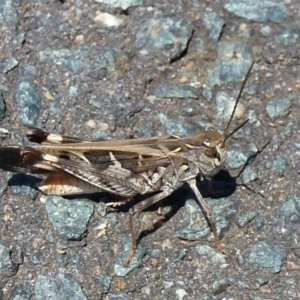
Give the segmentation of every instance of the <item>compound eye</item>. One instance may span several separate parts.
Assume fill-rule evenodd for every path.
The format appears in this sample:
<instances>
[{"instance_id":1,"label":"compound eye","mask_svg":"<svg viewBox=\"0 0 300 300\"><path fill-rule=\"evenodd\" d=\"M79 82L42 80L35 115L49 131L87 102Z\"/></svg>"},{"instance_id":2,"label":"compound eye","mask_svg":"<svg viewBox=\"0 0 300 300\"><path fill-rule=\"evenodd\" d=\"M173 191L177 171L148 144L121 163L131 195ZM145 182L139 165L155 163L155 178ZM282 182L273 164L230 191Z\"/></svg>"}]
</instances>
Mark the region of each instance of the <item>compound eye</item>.
<instances>
[{"instance_id":1,"label":"compound eye","mask_svg":"<svg viewBox=\"0 0 300 300\"><path fill-rule=\"evenodd\" d=\"M210 158L215 158L217 153L216 148L214 147L210 148L208 147L204 149L204 154Z\"/></svg>"},{"instance_id":2,"label":"compound eye","mask_svg":"<svg viewBox=\"0 0 300 300\"><path fill-rule=\"evenodd\" d=\"M203 152L204 152L205 155L210 158L215 158L220 161L221 160L220 153L218 152L216 147L206 147Z\"/></svg>"}]
</instances>

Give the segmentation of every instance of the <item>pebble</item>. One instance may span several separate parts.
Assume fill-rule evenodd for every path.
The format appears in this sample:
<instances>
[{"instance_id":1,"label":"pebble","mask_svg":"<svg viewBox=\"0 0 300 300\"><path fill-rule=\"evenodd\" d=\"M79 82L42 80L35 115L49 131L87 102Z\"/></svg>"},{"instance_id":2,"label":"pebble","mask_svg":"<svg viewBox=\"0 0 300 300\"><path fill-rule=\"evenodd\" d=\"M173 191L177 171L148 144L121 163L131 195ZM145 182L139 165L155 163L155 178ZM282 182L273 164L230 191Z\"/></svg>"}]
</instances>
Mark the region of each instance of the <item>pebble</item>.
<instances>
[{"instance_id":1,"label":"pebble","mask_svg":"<svg viewBox=\"0 0 300 300\"><path fill-rule=\"evenodd\" d=\"M46 208L50 222L62 237L68 240L80 240L87 229L88 222L93 212L94 208L92 202L86 199L75 199L71 201L58 196L49 196L46 203Z\"/></svg>"},{"instance_id":2,"label":"pebble","mask_svg":"<svg viewBox=\"0 0 300 300\"><path fill-rule=\"evenodd\" d=\"M281 118L286 117L290 110L291 104L291 99L289 98L283 98L275 97L268 100L266 108L266 111L269 117L273 120L277 118Z\"/></svg>"},{"instance_id":3,"label":"pebble","mask_svg":"<svg viewBox=\"0 0 300 300\"><path fill-rule=\"evenodd\" d=\"M139 50L141 55L147 55L158 56L164 55L170 59L174 59L180 56L184 50L185 50L193 32L193 27L191 23L184 19L179 18L175 16L165 16L161 13L157 13L154 17L150 19L143 22L140 27L136 34L135 39L135 47Z\"/></svg>"},{"instance_id":4,"label":"pebble","mask_svg":"<svg viewBox=\"0 0 300 300\"><path fill-rule=\"evenodd\" d=\"M241 17L257 22L265 23L269 22L280 23L284 21L289 15L288 11L284 5L280 3L276 3L275 1L267 0L229 0L224 6L225 10L236 15L237 16Z\"/></svg>"},{"instance_id":5,"label":"pebble","mask_svg":"<svg viewBox=\"0 0 300 300\"><path fill-rule=\"evenodd\" d=\"M19 83L16 90L15 97L19 112L19 118L21 122L25 125L29 125L36 126L36 122L38 118L39 114L40 107L42 103L42 99L38 90L37 86L31 82L24 81Z\"/></svg>"},{"instance_id":6,"label":"pebble","mask_svg":"<svg viewBox=\"0 0 300 300\"><path fill-rule=\"evenodd\" d=\"M251 249L249 256L249 262L256 265L261 268L265 268L267 269L272 273L279 273L286 257L286 252L271 242L264 240L254 244Z\"/></svg>"},{"instance_id":7,"label":"pebble","mask_svg":"<svg viewBox=\"0 0 300 300\"><path fill-rule=\"evenodd\" d=\"M83 292L80 285L74 278L69 275L61 273L56 274L42 275L38 275L37 279L35 282L35 300L63 300L67 299L78 300L87 300L87 298Z\"/></svg>"}]
</instances>

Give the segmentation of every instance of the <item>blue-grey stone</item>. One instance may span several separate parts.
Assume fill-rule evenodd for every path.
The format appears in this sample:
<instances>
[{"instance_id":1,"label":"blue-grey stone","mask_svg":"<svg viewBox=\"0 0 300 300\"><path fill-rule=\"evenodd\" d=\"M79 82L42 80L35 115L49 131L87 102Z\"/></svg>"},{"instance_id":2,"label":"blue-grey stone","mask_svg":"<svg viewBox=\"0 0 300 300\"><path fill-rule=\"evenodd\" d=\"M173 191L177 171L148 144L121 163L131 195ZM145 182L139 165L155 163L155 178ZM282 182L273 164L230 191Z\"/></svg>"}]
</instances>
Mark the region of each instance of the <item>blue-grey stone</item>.
<instances>
[{"instance_id":1,"label":"blue-grey stone","mask_svg":"<svg viewBox=\"0 0 300 300\"><path fill-rule=\"evenodd\" d=\"M240 149L228 149L227 152L227 158L226 163L230 169L237 169L245 165L249 156L249 154L244 151Z\"/></svg>"},{"instance_id":2,"label":"blue-grey stone","mask_svg":"<svg viewBox=\"0 0 300 300\"><path fill-rule=\"evenodd\" d=\"M257 170L253 167L249 166L248 165L244 171L243 169L242 176L242 182L245 184L249 183L258 179L258 174Z\"/></svg>"},{"instance_id":3,"label":"blue-grey stone","mask_svg":"<svg viewBox=\"0 0 300 300\"><path fill-rule=\"evenodd\" d=\"M262 215L258 215L257 217L256 215L255 221L254 219L256 229L258 230L262 230L262 227L263 229L265 223L265 219Z\"/></svg>"},{"instance_id":4,"label":"blue-grey stone","mask_svg":"<svg viewBox=\"0 0 300 300\"><path fill-rule=\"evenodd\" d=\"M218 41L222 33L223 28L225 24L225 20L217 13L209 9L207 9L204 14L203 19L203 23L204 25L209 31L208 37L213 41Z\"/></svg>"},{"instance_id":5,"label":"blue-grey stone","mask_svg":"<svg viewBox=\"0 0 300 300\"><path fill-rule=\"evenodd\" d=\"M297 42L299 35L298 33L291 29L283 29L280 34L275 37L275 41L279 44L286 46L295 44Z\"/></svg>"},{"instance_id":6,"label":"blue-grey stone","mask_svg":"<svg viewBox=\"0 0 300 300\"><path fill-rule=\"evenodd\" d=\"M80 240L82 236L85 232L87 228L87 224L93 212L94 208L92 203L86 199L77 200L68 200L58 196L48 196L46 204L46 208L48 215L50 221L54 228L58 231L60 235L66 239L71 240Z\"/></svg>"},{"instance_id":7,"label":"blue-grey stone","mask_svg":"<svg viewBox=\"0 0 300 300\"><path fill-rule=\"evenodd\" d=\"M192 87L187 85L183 85L167 83L161 83L153 87L153 89L152 94L159 98L191 98L198 99L198 94L196 89Z\"/></svg>"},{"instance_id":8,"label":"blue-grey stone","mask_svg":"<svg viewBox=\"0 0 300 300\"><path fill-rule=\"evenodd\" d=\"M255 210L254 211L250 211L245 214L244 215L239 217L236 222L238 226L243 227L244 227L250 222L257 216L258 216L259 213Z\"/></svg>"},{"instance_id":9,"label":"blue-grey stone","mask_svg":"<svg viewBox=\"0 0 300 300\"><path fill-rule=\"evenodd\" d=\"M96 2L103 3L115 8L120 8L125 11L126 10L131 7L142 5L143 1L144 0L113 0L115 1L109 0L95 0Z\"/></svg>"},{"instance_id":10,"label":"blue-grey stone","mask_svg":"<svg viewBox=\"0 0 300 300\"><path fill-rule=\"evenodd\" d=\"M227 277L219 279L218 279L213 282L212 286L212 290L214 295L218 295L222 293L223 292L225 292L228 288L234 284L236 280L232 277Z\"/></svg>"},{"instance_id":11,"label":"blue-grey stone","mask_svg":"<svg viewBox=\"0 0 300 300\"><path fill-rule=\"evenodd\" d=\"M15 286L9 298L9 300L28 300L32 299L32 294L31 289L29 284L21 284L16 286Z\"/></svg>"},{"instance_id":12,"label":"blue-grey stone","mask_svg":"<svg viewBox=\"0 0 300 300\"><path fill-rule=\"evenodd\" d=\"M32 199L36 198L39 192L38 188L37 190L37 185L40 181L40 179L36 177L30 175L22 174L13 174L11 178L9 179L8 184L11 188L11 191L15 194L19 194L23 195Z\"/></svg>"},{"instance_id":13,"label":"blue-grey stone","mask_svg":"<svg viewBox=\"0 0 300 300\"><path fill-rule=\"evenodd\" d=\"M103 51L99 53L99 55L93 63L89 68L89 76L95 79L100 80L111 77L117 77L122 76L122 74L130 68L131 53L127 50L124 50L116 48L112 48Z\"/></svg>"},{"instance_id":14,"label":"blue-grey stone","mask_svg":"<svg viewBox=\"0 0 300 300\"><path fill-rule=\"evenodd\" d=\"M269 22L281 23L286 18L289 16L289 12L283 4L277 3L275 1L265 0L228 0L224 7L228 11L236 15L253 21L260 22L264 23Z\"/></svg>"},{"instance_id":15,"label":"blue-grey stone","mask_svg":"<svg viewBox=\"0 0 300 300\"><path fill-rule=\"evenodd\" d=\"M218 300L219 298L211 294L207 293L201 292L201 300Z\"/></svg>"},{"instance_id":16,"label":"blue-grey stone","mask_svg":"<svg viewBox=\"0 0 300 300\"><path fill-rule=\"evenodd\" d=\"M216 118L225 121L229 121L231 115L236 101L236 97L234 97L230 96L227 92L223 91L222 92L218 92L216 96Z\"/></svg>"},{"instance_id":17,"label":"blue-grey stone","mask_svg":"<svg viewBox=\"0 0 300 300\"><path fill-rule=\"evenodd\" d=\"M158 56L165 55L170 59L174 59L180 56L187 46L188 42L192 36L193 28L192 23L180 18L173 16L164 16L160 13L156 13L152 18L143 22L140 27L136 34L135 45L142 55L150 55Z\"/></svg>"},{"instance_id":18,"label":"blue-grey stone","mask_svg":"<svg viewBox=\"0 0 300 300\"><path fill-rule=\"evenodd\" d=\"M192 136L196 134L197 133L197 129L193 124L189 123L179 123L178 120L169 119L165 114L161 113L159 113L158 116L159 119L166 129L167 134L172 135L183 136Z\"/></svg>"},{"instance_id":19,"label":"blue-grey stone","mask_svg":"<svg viewBox=\"0 0 300 300\"><path fill-rule=\"evenodd\" d=\"M212 89L209 87L205 85L204 84L201 88L201 93L204 98L208 101L210 101L213 97L212 93Z\"/></svg>"},{"instance_id":20,"label":"blue-grey stone","mask_svg":"<svg viewBox=\"0 0 300 300\"><path fill-rule=\"evenodd\" d=\"M260 33L265 37L266 37L270 36L272 32L272 28L269 26L267 25L265 26L260 29Z\"/></svg>"},{"instance_id":21,"label":"blue-grey stone","mask_svg":"<svg viewBox=\"0 0 300 300\"><path fill-rule=\"evenodd\" d=\"M106 275L100 274L96 276L94 280L97 284L101 292L108 292L110 289L112 278L112 277Z\"/></svg>"},{"instance_id":22,"label":"blue-grey stone","mask_svg":"<svg viewBox=\"0 0 300 300\"><path fill-rule=\"evenodd\" d=\"M81 287L75 279L69 275L61 273L56 274L50 274L47 276L39 275L35 283L35 300L64 300L68 299L77 300L87 300L87 298L83 292Z\"/></svg>"},{"instance_id":23,"label":"blue-grey stone","mask_svg":"<svg viewBox=\"0 0 300 300\"><path fill-rule=\"evenodd\" d=\"M19 62L18 60L12 57L10 57L6 59L2 64L2 66L1 66L4 73L7 73L13 69L17 66L18 66Z\"/></svg>"},{"instance_id":24,"label":"blue-grey stone","mask_svg":"<svg viewBox=\"0 0 300 300\"><path fill-rule=\"evenodd\" d=\"M216 67L211 71L210 78L210 84L211 86L227 84L227 83L239 81L243 81L248 70L250 66L254 59L253 53L251 48L245 44L240 42L220 42L217 46L217 54Z\"/></svg>"},{"instance_id":25,"label":"blue-grey stone","mask_svg":"<svg viewBox=\"0 0 300 300\"><path fill-rule=\"evenodd\" d=\"M196 37L194 38L193 36L192 43L195 45L196 51L199 55L200 54L205 52L205 44L203 40L204 39L199 38L201 37Z\"/></svg>"},{"instance_id":26,"label":"blue-grey stone","mask_svg":"<svg viewBox=\"0 0 300 300\"><path fill-rule=\"evenodd\" d=\"M176 298L179 300L181 300L186 299L186 298L188 295L185 289L181 288L177 288L175 291L175 293L177 296Z\"/></svg>"},{"instance_id":27,"label":"blue-grey stone","mask_svg":"<svg viewBox=\"0 0 300 300\"><path fill-rule=\"evenodd\" d=\"M54 259L56 263L59 267L66 267L68 264L69 260L68 256L64 255L61 255L57 254Z\"/></svg>"},{"instance_id":28,"label":"blue-grey stone","mask_svg":"<svg viewBox=\"0 0 300 300\"><path fill-rule=\"evenodd\" d=\"M132 300L132 295L130 295L126 293L109 293L109 295L110 299L115 300ZM163 300L165 300L164 298Z\"/></svg>"},{"instance_id":29,"label":"blue-grey stone","mask_svg":"<svg viewBox=\"0 0 300 300\"><path fill-rule=\"evenodd\" d=\"M25 64L22 65L22 66L24 70L24 75L28 77L35 76L37 75L38 71L37 72L37 67L33 65Z\"/></svg>"},{"instance_id":30,"label":"blue-grey stone","mask_svg":"<svg viewBox=\"0 0 300 300\"><path fill-rule=\"evenodd\" d=\"M84 52L80 51L77 51L77 52L62 48L63 49L48 49L41 51L39 51L38 56L39 54L39 59L44 62L48 62L53 63L59 65L64 65L74 72L78 73L82 71L86 68L86 66L82 59Z\"/></svg>"},{"instance_id":31,"label":"blue-grey stone","mask_svg":"<svg viewBox=\"0 0 300 300\"><path fill-rule=\"evenodd\" d=\"M12 30L15 30L16 24L17 26L19 20L18 17L17 10L15 6L15 2L11 0L1 0L0 3L0 26L2 26L2 28L3 32L5 28L8 28Z\"/></svg>"},{"instance_id":32,"label":"blue-grey stone","mask_svg":"<svg viewBox=\"0 0 300 300\"><path fill-rule=\"evenodd\" d=\"M12 261L11 253L11 249L7 247L2 243L0 241L0 276L4 276L9 277L15 275L17 271L18 267L19 266Z\"/></svg>"},{"instance_id":33,"label":"blue-grey stone","mask_svg":"<svg viewBox=\"0 0 300 300\"><path fill-rule=\"evenodd\" d=\"M68 49L61 48L63 49L48 49L41 51L38 53L39 57L40 60L46 62L53 62L59 64L65 62L66 59L72 56L72 52Z\"/></svg>"},{"instance_id":34,"label":"blue-grey stone","mask_svg":"<svg viewBox=\"0 0 300 300\"><path fill-rule=\"evenodd\" d=\"M258 127L261 124L259 120L258 119L257 115L255 111L250 109L248 112L248 113L249 124L253 124L255 123Z\"/></svg>"},{"instance_id":35,"label":"blue-grey stone","mask_svg":"<svg viewBox=\"0 0 300 300\"><path fill-rule=\"evenodd\" d=\"M33 253L31 253L29 259L30 257L30 261L34 264L39 266L43 266L47 265L48 261L46 256L45 258L45 253L42 251L38 250Z\"/></svg>"},{"instance_id":36,"label":"blue-grey stone","mask_svg":"<svg viewBox=\"0 0 300 300\"><path fill-rule=\"evenodd\" d=\"M215 266L223 267L227 266L227 262L225 256L222 254L217 250L207 245L198 245L197 247L196 245L196 250L199 255L199 259L205 259L206 263L209 263Z\"/></svg>"},{"instance_id":37,"label":"blue-grey stone","mask_svg":"<svg viewBox=\"0 0 300 300\"><path fill-rule=\"evenodd\" d=\"M41 103L42 103L42 99L39 93L36 85L31 82L21 82L17 87L15 97L17 104L19 112L19 118L21 122L25 125L31 125L36 126L36 121L39 115L39 111Z\"/></svg>"},{"instance_id":38,"label":"blue-grey stone","mask_svg":"<svg viewBox=\"0 0 300 300\"><path fill-rule=\"evenodd\" d=\"M237 282L237 286L240 291L246 290L250 290L251 288L250 284L246 281L244 281L238 280Z\"/></svg>"},{"instance_id":39,"label":"blue-grey stone","mask_svg":"<svg viewBox=\"0 0 300 300\"><path fill-rule=\"evenodd\" d=\"M210 227L198 203L193 199L196 197L191 194L190 195L185 203L186 213L187 217L184 219L186 220L181 227L175 230L175 236L185 240L203 240L203 238L208 236L208 240L213 240L213 235ZM221 198L219 199L205 199L206 203L210 209L216 225L218 234L229 228L230 224L230 217L236 213L236 209L233 201L226 198Z\"/></svg>"},{"instance_id":40,"label":"blue-grey stone","mask_svg":"<svg viewBox=\"0 0 300 300\"><path fill-rule=\"evenodd\" d=\"M277 216L280 218L284 218L284 219L287 223L291 223L300 224L300 197L299 197L296 195L293 196L285 200L284 202L278 210L277 212Z\"/></svg>"},{"instance_id":41,"label":"blue-grey stone","mask_svg":"<svg viewBox=\"0 0 300 300\"><path fill-rule=\"evenodd\" d=\"M201 112L201 109L198 102L197 102L192 99L186 99L185 101L185 105L183 106L182 107L179 113L179 115L186 117L185 116L191 117L196 116L197 116L198 119Z\"/></svg>"},{"instance_id":42,"label":"blue-grey stone","mask_svg":"<svg viewBox=\"0 0 300 300\"><path fill-rule=\"evenodd\" d=\"M98 214L103 217L107 214L107 208L105 203L101 201L97 204L96 209Z\"/></svg>"},{"instance_id":43,"label":"blue-grey stone","mask_svg":"<svg viewBox=\"0 0 300 300\"><path fill-rule=\"evenodd\" d=\"M287 137L291 137L293 134L293 130L294 124L291 122L290 122L287 124L286 125L284 129L284 133Z\"/></svg>"},{"instance_id":44,"label":"blue-grey stone","mask_svg":"<svg viewBox=\"0 0 300 300\"><path fill-rule=\"evenodd\" d=\"M273 172L277 174L277 176L283 176L286 172L288 169L289 164L286 158L282 156L276 156L272 162L272 164L271 168Z\"/></svg>"},{"instance_id":45,"label":"blue-grey stone","mask_svg":"<svg viewBox=\"0 0 300 300\"><path fill-rule=\"evenodd\" d=\"M145 254L145 251L143 247L139 241L134 257L127 267L124 264L126 261L131 250L131 246L132 244L131 240L131 236L129 236L124 239L123 244L123 250L120 254L114 266L114 273L118 276L123 277L142 265L142 259Z\"/></svg>"},{"instance_id":46,"label":"blue-grey stone","mask_svg":"<svg viewBox=\"0 0 300 300\"><path fill-rule=\"evenodd\" d=\"M265 240L263 241L258 242L252 246L249 256L249 262L252 264L256 265L261 268L266 268L270 270L270 272L275 273L279 273L286 257L286 252L271 242Z\"/></svg>"}]
</instances>

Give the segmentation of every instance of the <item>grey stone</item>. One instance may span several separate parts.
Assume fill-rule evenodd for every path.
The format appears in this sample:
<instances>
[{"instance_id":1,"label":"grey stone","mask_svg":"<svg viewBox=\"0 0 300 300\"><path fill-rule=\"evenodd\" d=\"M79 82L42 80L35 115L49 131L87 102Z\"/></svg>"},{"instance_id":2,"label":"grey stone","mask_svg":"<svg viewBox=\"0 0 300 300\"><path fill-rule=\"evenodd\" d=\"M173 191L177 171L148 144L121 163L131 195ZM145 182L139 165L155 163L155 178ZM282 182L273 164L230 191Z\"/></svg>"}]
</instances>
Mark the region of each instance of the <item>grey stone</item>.
<instances>
[{"instance_id":1,"label":"grey stone","mask_svg":"<svg viewBox=\"0 0 300 300\"><path fill-rule=\"evenodd\" d=\"M225 24L225 20L217 13L209 9L207 9L204 14L203 19L203 23L204 25L209 31L208 37L213 41L218 41L222 33L223 28Z\"/></svg>"},{"instance_id":2,"label":"grey stone","mask_svg":"<svg viewBox=\"0 0 300 300\"><path fill-rule=\"evenodd\" d=\"M274 120L274 119L286 117L288 114L290 110L291 104L291 99L287 98L281 98L275 97L268 100L266 108L267 113L270 118Z\"/></svg>"},{"instance_id":3,"label":"grey stone","mask_svg":"<svg viewBox=\"0 0 300 300\"><path fill-rule=\"evenodd\" d=\"M212 289L214 294L217 295L221 294L221 293L226 291L229 287L235 283L235 279L231 277L228 277L220 279L214 281L212 285Z\"/></svg>"},{"instance_id":4,"label":"grey stone","mask_svg":"<svg viewBox=\"0 0 300 300\"><path fill-rule=\"evenodd\" d=\"M26 284L22 284L15 286L9 298L9 300L28 300L32 299L32 293L30 287L30 285Z\"/></svg>"},{"instance_id":5,"label":"grey stone","mask_svg":"<svg viewBox=\"0 0 300 300\"><path fill-rule=\"evenodd\" d=\"M47 276L39 275L35 283L35 300L64 300L68 299L77 300L87 300L87 298L83 292L78 282L72 277L66 274L60 273L56 274L51 274Z\"/></svg>"},{"instance_id":6,"label":"grey stone","mask_svg":"<svg viewBox=\"0 0 300 300\"><path fill-rule=\"evenodd\" d=\"M297 42L299 35L298 33L291 29L283 29L280 34L275 37L275 41L279 44L286 46L295 44Z\"/></svg>"},{"instance_id":7,"label":"grey stone","mask_svg":"<svg viewBox=\"0 0 300 300\"><path fill-rule=\"evenodd\" d=\"M113 49L108 49L101 52L96 59L89 68L89 76L95 79L100 80L105 78L122 76L123 72L126 71L130 64L129 63L132 55L128 50L124 50L116 48L111 48ZM103 103L99 106L103 105Z\"/></svg>"},{"instance_id":8,"label":"grey stone","mask_svg":"<svg viewBox=\"0 0 300 300\"><path fill-rule=\"evenodd\" d=\"M39 111L42 101L42 99L39 93L36 85L30 82L22 82L18 85L15 96L19 112L19 118L21 122L25 125L31 125L35 126L37 119L39 115Z\"/></svg>"},{"instance_id":9,"label":"grey stone","mask_svg":"<svg viewBox=\"0 0 300 300\"><path fill-rule=\"evenodd\" d=\"M274 244L268 241L260 241L252 246L249 256L249 262L258 266L262 268L266 268L270 270L270 272L275 273L276 273L280 272L281 268L281 266L286 258L286 252Z\"/></svg>"},{"instance_id":10,"label":"grey stone","mask_svg":"<svg viewBox=\"0 0 300 300\"><path fill-rule=\"evenodd\" d=\"M258 216L258 212L256 211L250 211L248 212L244 215L238 218L236 222L238 226L243 227L244 227L250 222L257 216Z\"/></svg>"},{"instance_id":11,"label":"grey stone","mask_svg":"<svg viewBox=\"0 0 300 300\"><path fill-rule=\"evenodd\" d=\"M63 49L48 49L41 51L38 53L39 57L40 60L44 62L50 62L59 65L64 65L74 72L77 73L83 71L86 67L85 63L83 62L82 57L85 53L82 51L71 51L68 49L61 48Z\"/></svg>"},{"instance_id":12,"label":"grey stone","mask_svg":"<svg viewBox=\"0 0 300 300\"><path fill-rule=\"evenodd\" d=\"M277 215L280 218L284 218L286 222L291 223L300 224L300 198L297 196L295 195L285 200L284 202L278 210Z\"/></svg>"},{"instance_id":13,"label":"grey stone","mask_svg":"<svg viewBox=\"0 0 300 300\"><path fill-rule=\"evenodd\" d=\"M63 238L70 240L80 240L87 228L87 224L93 212L94 208L93 204L90 201L82 199L83 200L68 200L58 196L48 196L46 204L46 208L48 215L49 219L53 226L59 233Z\"/></svg>"},{"instance_id":14,"label":"grey stone","mask_svg":"<svg viewBox=\"0 0 300 300\"><path fill-rule=\"evenodd\" d=\"M118 276L123 277L142 265L142 259L145 254L145 251L140 242L139 243L135 252L135 254L132 260L128 266L123 265L126 261L131 250L131 244L132 246L131 240L131 236L128 237L123 240L123 249L124 249L120 254L114 266L114 273Z\"/></svg>"},{"instance_id":15,"label":"grey stone","mask_svg":"<svg viewBox=\"0 0 300 300\"><path fill-rule=\"evenodd\" d=\"M163 83L155 86L152 92L156 97L161 98L191 98L198 99L198 95L196 89L190 86L167 83Z\"/></svg>"},{"instance_id":16,"label":"grey stone","mask_svg":"<svg viewBox=\"0 0 300 300\"><path fill-rule=\"evenodd\" d=\"M226 163L229 167L231 169L237 169L245 165L249 156L250 155L241 149L230 149L228 150L227 151L227 158Z\"/></svg>"},{"instance_id":17,"label":"grey stone","mask_svg":"<svg viewBox=\"0 0 300 300\"><path fill-rule=\"evenodd\" d=\"M254 167L248 166L243 170L242 175L242 180L244 184L245 184L249 183L258 179L258 174L257 170Z\"/></svg>"},{"instance_id":18,"label":"grey stone","mask_svg":"<svg viewBox=\"0 0 300 300\"><path fill-rule=\"evenodd\" d=\"M218 92L216 96L216 118L221 120L225 122L229 121L231 115L236 101L236 97L234 97L230 96L227 92L225 92L221 91L223 92Z\"/></svg>"},{"instance_id":19,"label":"grey stone","mask_svg":"<svg viewBox=\"0 0 300 300\"><path fill-rule=\"evenodd\" d=\"M123 10L127 10L128 8L141 5L143 2L143 0L95 0L96 2L103 3L115 8L120 8Z\"/></svg>"},{"instance_id":20,"label":"grey stone","mask_svg":"<svg viewBox=\"0 0 300 300\"><path fill-rule=\"evenodd\" d=\"M217 59L215 68L211 70L210 79L210 86L221 85L226 84L231 82L242 81L244 78L250 66L254 59L252 49L245 44L240 42L220 42L217 46ZM237 58L232 58L233 54L237 56Z\"/></svg>"},{"instance_id":21,"label":"grey stone","mask_svg":"<svg viewBox=\"0 0 300 300\"><path fill-rule=\"evenodd\" d=\"M108 292L110 289L112 278L112 277L105 275L100 274L96 276L94 280L97 284L102 292Z\"/></svg>"},{"instance_id":22,"label":"grey stone","mask_svg":"<svg viewBox=\"0 0 300 300\"><path fill-rule=\"evenodd\" d=\"M289 164L286 158L282 156L276 156L272 162L272 164L271 168L274 173L278 176L282 177L287 171L289 166Z\"/></svg>"},{"instance_id":23,"label":"grey stone","mask_svg":"<svg viewBox=\"0 0 300 300\"><path fill-rule=\"evenodd\" d=\"M265 26L260 29L260 33L264 36L266 37L270 36L272 32L272 28L269 26L267 25Z\"/></svg>"},{"instance_id":24,"label":"grey stone","mask_svg":"<svg viewBox=\"0 0 300 300\"><path fill-rule=\"evenodd\" d=\"M15 6L15 2L11 0L4 0L0 1L0 25L3 26L2 29L2 31L5 27L12 30L15 30L19 20L16 7Z\"/></svg>"},{"instance_id":25,"label":"grey stone","mask_svg":"<svg viewBox=\"0 0 300 300\"><path fill-rule=\"evenodd\" d=\"M201 88L201 93L204 98L208 101L212 100L213 96L212 93L212 89L209 87L205 85L204 84Z\"/></svg>"},{"instance_id":26,"label":"grey stone","mask_svg":"<svg viewBox=\"0 0 300 300\"><path fill-rule=\"evenodd\" d=\"M174 16L164 16L160 13L157 13L152 19L144 21L137 32L136 35L135 45L142 55L165 55L170 59L174 59L180 56L187 46L187 44L191 37L193 30L192 24L185 20Z\"/></svg>"},{"instance_id":27,"label":"grey stone","mask_svg":"<svg viewBox=\"0 0 300 300\"><path fill-rule=\"evenodd\" d=\"M2 243L0 241L0 276L5 276L9 277L14 275L16 274L18 269L18 265L13 262L12 259L11 254L11 250Z\"/></svg>"},{"instance_id":28,"label":"grey stone","mask_svg":"<svg viewBox=\"0 0 300 300\"><path fill-rule=\"evenodd\" d=\"M40 179L36 177L30 175L20 174L14 174L10 179L8 182L9 187L10 186L13 193L23 195L32 199L36 198L39 192L37 188L37 185L40 181Z\"/></svg>"},{"instance_id":29,"label":"grey stone","mask_svg":"<svg viewBox=\"0 0 300 300\"><path fill-rule=\"evenodd\" d=\"M224 268L229 264L227 264L225 256L218 251L219 250L214 249L209 246L205 245L198 245L200 246L196 246L196 250L199 255L200 259L204 260L208 263L210 263L216 266L219 266L219 268Z\"/></svg>"},{"instance_id":30,"label":"grey stone","mask_svg":"<svg viewBox=\"0 0 300 300\"><path fill-rule=\"evenodd\" d=\"M278 3L268 0L228 0L224 7L228 11L240 17L246 18L246 19L264 23L269 22L281 23L286 18L289 16L289 12L283 4Z\"/></svg>"},{"instance_id":31,"label":"grey stone","mask_svg":"<svg viewBox=\"0 0 300 300\"><path fill-rule=\"evenodd\" d=\"M17 65L18 67L19 62L18 60L12 57L10 57L6 59L2 64L2 68L4 73L6 73L10 71L16 67Z\"/></svg>"},{"instance_id":32,"label":"grey stone","mask_svg":"<svg viewBox=\"0 0 300 300\"><path fill-rule=\"evenodd\" d=\"M185 204L186 212L187 217L185 219L187 220L182 227L175 230L175 235L180 238L186 240L203 240L203 238L209 235L209 239L212 241L213 237L210 226L205 218L201 209L199 205L193 198L195 196L190 196L192 199L187 200ZM226 198L221 198L219 199L205 199L205 201L210 208L213 217L216 224L218 234L229 228L230 225L229 218L236 213L236 209L234 206L234 201L230 200Z\"/></svg>"}]
</instances>

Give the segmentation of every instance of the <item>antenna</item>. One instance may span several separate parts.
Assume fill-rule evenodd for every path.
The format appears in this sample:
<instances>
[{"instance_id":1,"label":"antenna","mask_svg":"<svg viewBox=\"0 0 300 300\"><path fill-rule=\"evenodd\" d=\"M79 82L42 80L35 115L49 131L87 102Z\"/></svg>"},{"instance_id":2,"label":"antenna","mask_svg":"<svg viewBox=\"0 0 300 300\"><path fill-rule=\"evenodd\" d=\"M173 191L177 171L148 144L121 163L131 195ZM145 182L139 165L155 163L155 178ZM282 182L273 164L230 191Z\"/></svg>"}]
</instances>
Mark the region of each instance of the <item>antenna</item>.
<instances>
[{"instance_id":1,"label":"antenna","mask_svg":"<svg viewBox=\"0 0 300 300\"><path fill-rule=\"evenodd\" d=\"M236 109L241 97L243 91L247 81L249 77L253 66L255 62L256 61L253 61L248 70L244 79L240 90L236 100L235 103L234 107L229 120L223 134L224 134L225 138L224 142L234 133L238 130L248 122L248 119L239 126L232 132L228 135L227 132L229 128L235 113Z\"/></svg>"}]
</instances>

